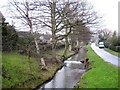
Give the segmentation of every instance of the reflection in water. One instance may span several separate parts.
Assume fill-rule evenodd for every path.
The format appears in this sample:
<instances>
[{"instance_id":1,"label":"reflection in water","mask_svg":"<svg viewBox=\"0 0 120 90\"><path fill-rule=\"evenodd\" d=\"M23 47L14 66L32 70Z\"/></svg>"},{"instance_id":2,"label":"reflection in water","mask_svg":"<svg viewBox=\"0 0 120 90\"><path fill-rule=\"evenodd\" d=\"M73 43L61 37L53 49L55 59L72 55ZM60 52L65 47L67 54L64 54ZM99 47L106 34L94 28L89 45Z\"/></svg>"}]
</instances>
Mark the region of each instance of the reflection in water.
<instances>
[{"instance_id":1,"label":"reflection in water","mask_svg":"<svg viewBox=\"0 0 120 90\"><path fill-rule=\"evenodd\" d=\"M65 64L65 66L60 70L59 70L51 81L45 84L37 90L47 90L48 87L49 89L50 90L57 90L57 88L63 88L63 90L69 90L67 89L65 88L69 88L69 89L74 87L79 80L81 75L86 71L81 68L83 68L83 64L79 61L75 60L77 61L72 61L79 58L78 57L77 55L75 56L72 58L71 58L64 62Z\"/></svg>"},{"instance_id":2,"label":"reflection in water","mask_svg":"<svg viewBox=\"0 0 120 90\"><path fill-rule=\"evenodd\" d=\"M49 82L41 87L42 90L44 89L42 88L46 89L44 88L73 88L75 84L79 81L80 77L85 71L83 70L77 69L71 70L71 69L67 67L63 67L60 71L58 71L54 78Z\"/></svg>"},{"instance_id":3,"label":"reflection in water","mask_svg":"<svg viewBox=\"0 0 120 90\"><path fill-rule=\"evenodd\" d=\"M83 60L85 59L83 58L86 58L87 49L86 46L82 46L82 47L79 52L78 55L77 59L78 61Z\"/></svg>"},{"instance_id":4,"label":"reflection in water","mask_svg":"<svg viewBox=\"0 0 120 90\"><path fill-rule=\"evenodd\" d=\"M79 81L80 77L85 71L86 70L79 69L79 66L83 65L81 64L78 65L78 64L70 64L68 68L68 66L64 66L61 70L58 71L53 79L49 82L42 86L39 90L44 90L45 89L46 90L46 88L73 88L75 84ZM77 67L75 66L77 65Z\"/></svg>"}]
</instances>

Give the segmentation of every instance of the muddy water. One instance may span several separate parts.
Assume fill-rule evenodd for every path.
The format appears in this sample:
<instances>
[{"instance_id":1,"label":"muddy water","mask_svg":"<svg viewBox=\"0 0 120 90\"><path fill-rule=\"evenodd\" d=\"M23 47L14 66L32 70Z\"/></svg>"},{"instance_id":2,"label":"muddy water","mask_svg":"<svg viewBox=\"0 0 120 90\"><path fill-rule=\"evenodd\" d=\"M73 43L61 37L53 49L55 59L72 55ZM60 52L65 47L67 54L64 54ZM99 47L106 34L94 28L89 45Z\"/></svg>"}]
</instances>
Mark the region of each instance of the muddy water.
<instances>
[{"instance_id":1,"label":"muddy water","mask_svg":"<svg viewBox=\"0 0 120 90\"><path fill-rule=\"evenodd\" d=\"M81 75L86 71L81 68L83 68L83 64L79 61L74 61L73 58L71 58L64 62L64 64L65 64L63 68L59 70L51 81L47 83L40 87L39 88L38 90L46 90L47 88L51 89L49 88L57 88L55 89L60 88L65 88L63 89L68 88L73 88L80 79Z\"/></svg>"}]
</instances>

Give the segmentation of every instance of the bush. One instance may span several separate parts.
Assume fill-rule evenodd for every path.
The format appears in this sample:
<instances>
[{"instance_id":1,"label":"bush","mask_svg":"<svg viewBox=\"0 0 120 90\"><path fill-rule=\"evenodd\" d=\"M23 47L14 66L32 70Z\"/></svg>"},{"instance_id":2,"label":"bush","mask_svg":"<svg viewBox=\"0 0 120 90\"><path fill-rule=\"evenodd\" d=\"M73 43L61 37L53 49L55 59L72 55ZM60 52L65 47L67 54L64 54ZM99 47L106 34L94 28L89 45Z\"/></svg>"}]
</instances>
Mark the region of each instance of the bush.
<instances>
[{"instance_id":1,"label":"bush","mask_svg":"<svg viewBox=\"0 0 120 90\"><path fill-rule=\"evenodd\" d=\"M65 46L65 44L58 44L56 47L56 49L64 48Z\"/></svg>"},{"instance_id":2,"label":"bush","mask_svg":"<svg viewBox=\"0 0 120 90\"><path fill-rule=\"evenodd\" d=\"M109 49L114 50L112 51L120 52L120 46L116 46L110 45Z\"/></svg>"},{"instance_id":3,"label":"bush","mask_svg":"<svg viewBox=\"0 0 120 90\"><path fill-rule=\"evenodd\" d=\"M18 35L16 32L14 27L10 25L6 25L5 27L5 24L3 29L2 27L2 51L7 51L7 52L11 51L15 51L17 49Z\"/></svg>"},{"instance_id":4,"label":"bush","mask_svg":"<svg viewBox=\"0 0 120 90\"><path fill-rule=\"evenodd\" d=\"M107 42L105 42L105 47L108 48L110 44Z\"/></svg>"},{"instance_id":5,"label":"bush","mask_svg":"<svg viewBox=\"0 0 120 90\"><path fill-rule=\"evenodd\" d=\"M119 52L120 52L120 46L116 46L116 51Z\"/></svg>"}]
</instances>

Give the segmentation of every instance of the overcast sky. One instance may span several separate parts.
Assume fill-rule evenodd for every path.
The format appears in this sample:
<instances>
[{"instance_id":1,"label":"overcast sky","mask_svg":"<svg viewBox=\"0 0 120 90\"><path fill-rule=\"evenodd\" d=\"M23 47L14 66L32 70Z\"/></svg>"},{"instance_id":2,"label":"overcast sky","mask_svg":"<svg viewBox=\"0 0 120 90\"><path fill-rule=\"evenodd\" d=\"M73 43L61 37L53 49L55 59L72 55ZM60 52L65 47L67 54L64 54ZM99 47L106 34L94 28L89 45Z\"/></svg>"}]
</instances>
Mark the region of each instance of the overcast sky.
<instances>
[{"instance_id":1,"label":"overcast sky","mask_svg":"<svg viewBox=\"0 0 120 90\"><path fill-rule=\"evenodd\" d=\"M92 3L93 6L94 4L94 8L99 12L99 14L103 15L104 22L103 23L107 26L105 27L111 30L118 30L118 3L120 0L87 0Z\"/></svg>"},{"instance_id":2,"label":"overcast sky","mask_svg":"<svg viewBox=\"0 0 120 90\"><path fill-rule=\"evenodd\" d=\"M104 26L104 27L109 29L113 31L114 30L118 30L118 3L120 0L86 0L89 2L93 5L95 10L99 13L99 15L103 16L103 20L105 20L101 23L106 26ZM0 10L8 22L11 23L11 21L12 20L8 19L8 15L10 15L5 11L6 10L1 7L6 4L7 0L0 0Z\"/></svg>"}]
</instances>

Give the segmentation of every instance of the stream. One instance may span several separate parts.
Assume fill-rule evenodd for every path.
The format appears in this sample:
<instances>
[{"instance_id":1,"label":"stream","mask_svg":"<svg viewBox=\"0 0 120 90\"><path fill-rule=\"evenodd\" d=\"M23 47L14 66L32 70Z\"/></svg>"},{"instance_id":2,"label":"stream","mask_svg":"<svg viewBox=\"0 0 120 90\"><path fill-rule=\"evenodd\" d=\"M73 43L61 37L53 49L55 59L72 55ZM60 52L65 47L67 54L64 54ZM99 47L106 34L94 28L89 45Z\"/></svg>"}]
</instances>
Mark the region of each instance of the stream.
<instances>
[{"instance_id":1,"label":"stream","mask_svg":"<svg viewBox=\"0 0 120 90\"><path fill-rule=\"evenodd\" d=\"M78 54L70 58L65 61L64 62L64 66L59 70L57 72L53 78L52 80L47 83L46 83L38 88L37 90L47 90L47 88L51 89L52 90L54 87L54 89L57 88L55 89L60 88L65 88L63 89L68 88L69 88L69 89L74 87L80 79L80 78L85 71L83 68L83 63L81 63L79 57L78 59L79 52Z\"/></svg>"}]
</instances>

